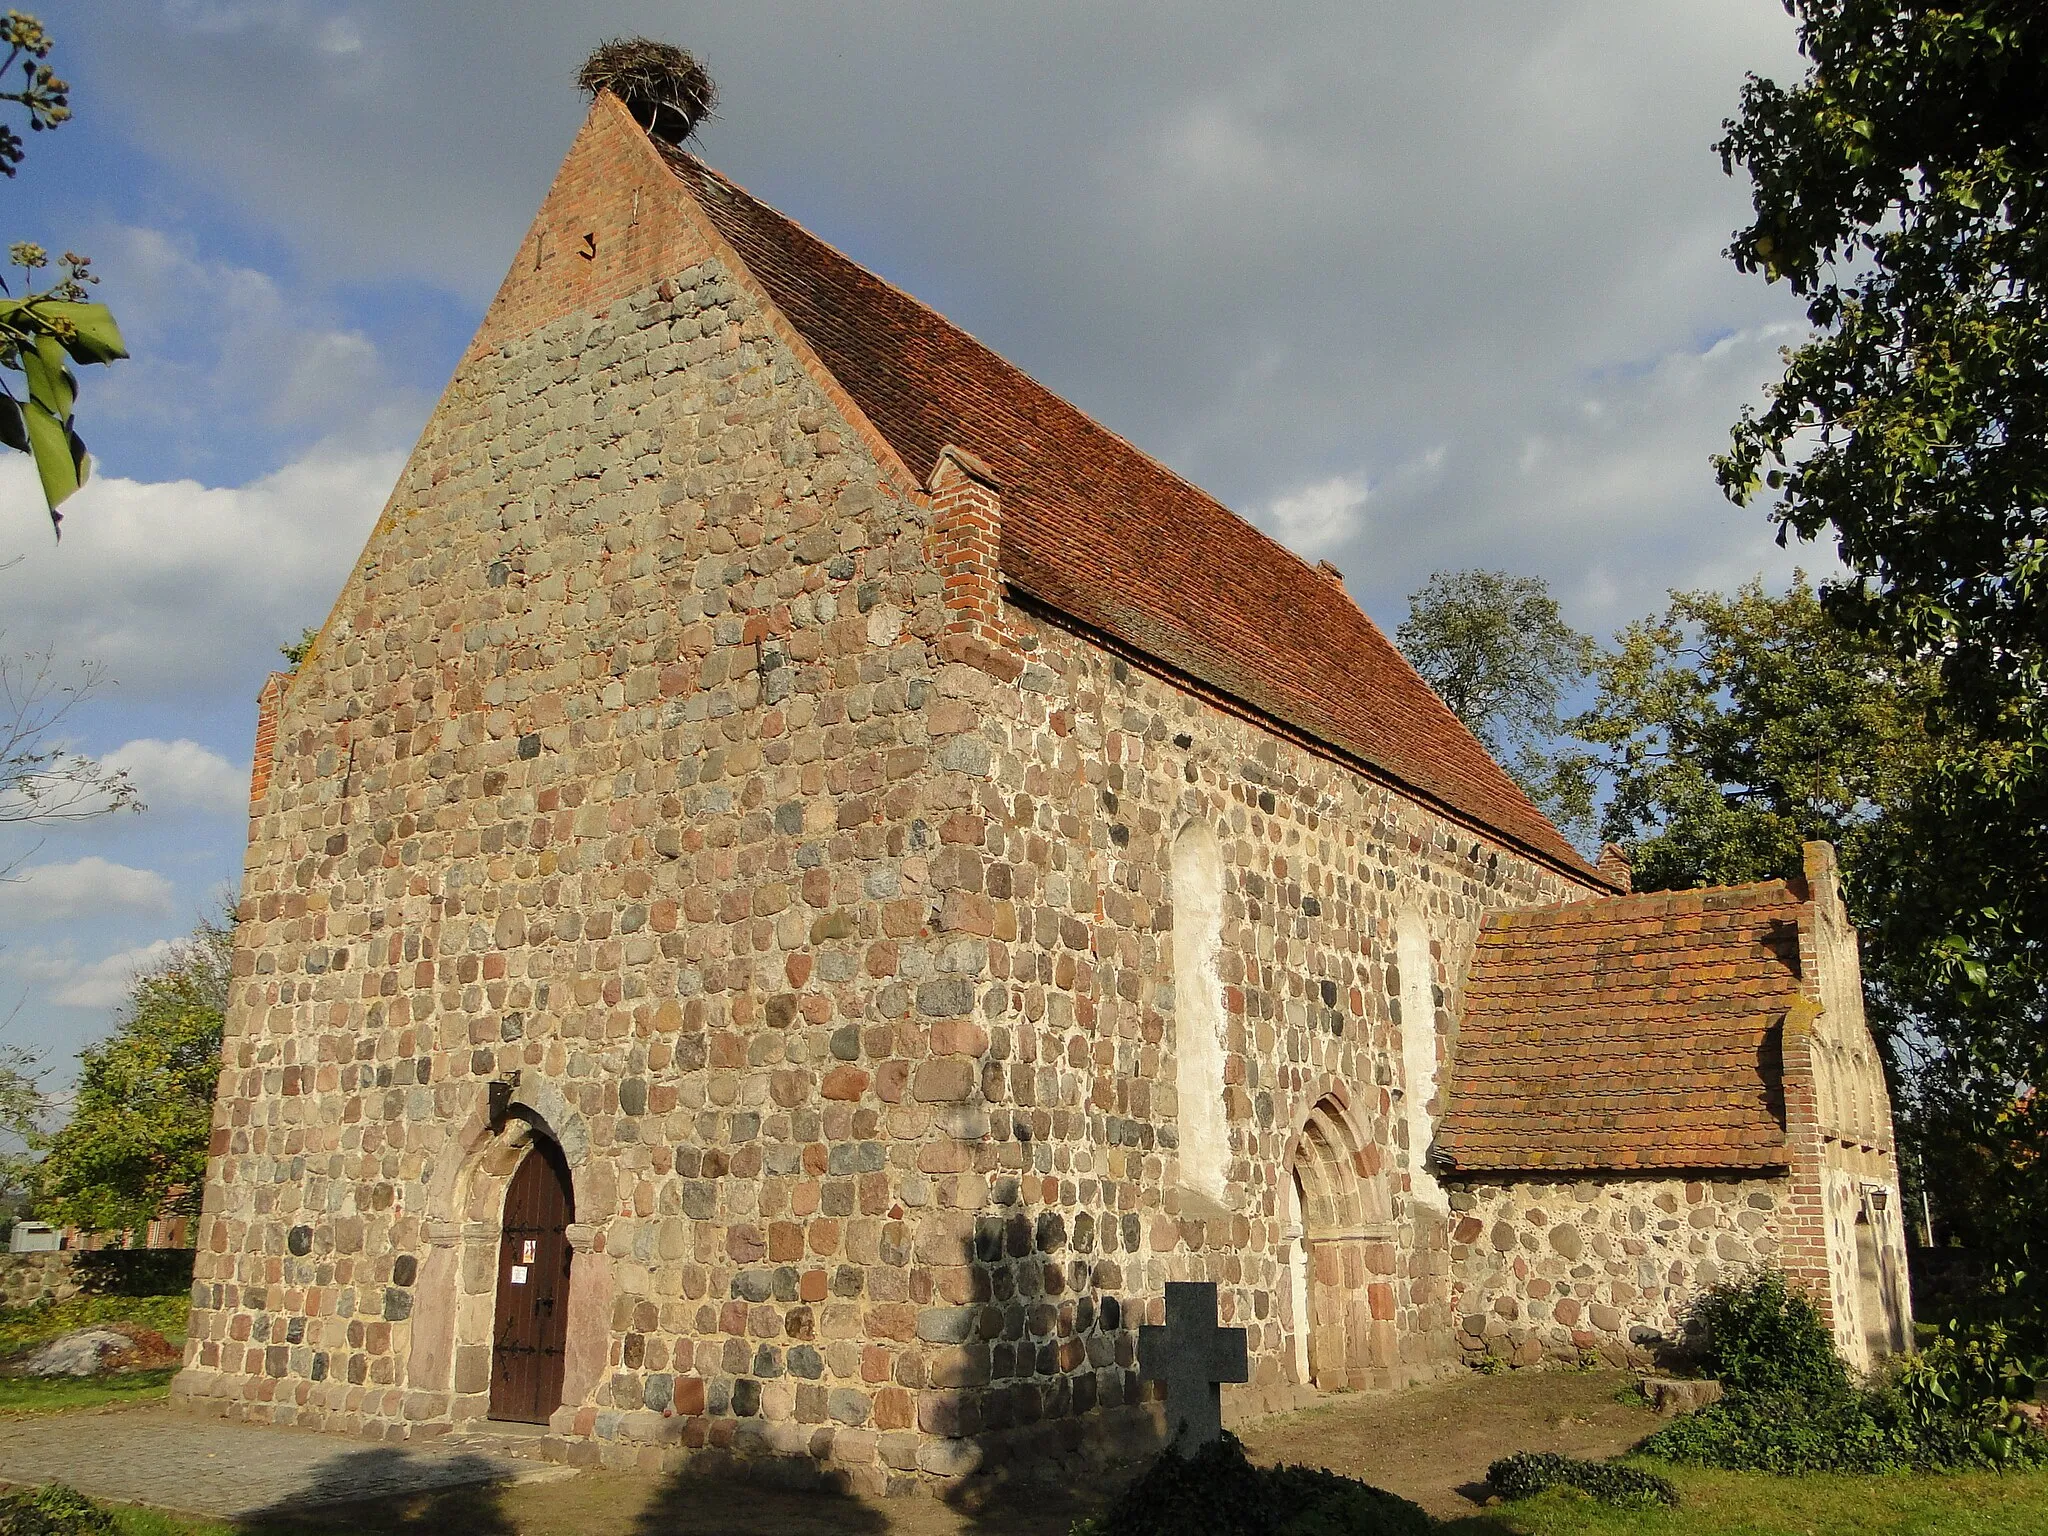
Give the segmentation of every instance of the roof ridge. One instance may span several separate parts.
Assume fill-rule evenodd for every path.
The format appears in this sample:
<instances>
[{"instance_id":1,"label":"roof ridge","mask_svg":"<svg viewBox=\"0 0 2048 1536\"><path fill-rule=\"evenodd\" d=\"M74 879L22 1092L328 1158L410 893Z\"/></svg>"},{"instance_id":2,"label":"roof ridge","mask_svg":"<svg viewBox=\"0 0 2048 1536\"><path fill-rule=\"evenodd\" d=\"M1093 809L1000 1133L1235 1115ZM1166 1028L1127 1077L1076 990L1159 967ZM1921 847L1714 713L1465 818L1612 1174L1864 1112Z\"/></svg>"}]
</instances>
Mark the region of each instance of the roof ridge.
<instances>
[{"instance_id":1,"label":"roof ridge","mask_svg":"<svg viewBox=\"0 0 2048 1536\"><path fill-rule=\"evenodd\" d=\"M959 333L987 353L995 363L1074 412L1087 423L1144 460L1193 495L1198 496L1234 518L1273 547L1302 567L1303 573L1322 579L1311 563L1242 514L1131 439L1091 415L939 309L855 259L850 254L695 155L674 146L658 145L668 155L683 158L724 186L777 217L850 266Z\"/></svg>"},{"instance_id":2,"label":"roof ridge","mask_svg":"<svg viewBox=\"0 0 2048 1536\"><path fill-rule=\"evenodd\" d=\"M1795 906L1809 904L1811 899L1799 894L1786 877L1773 877L1767 880L1702 886L1661 888L1589 895L1569 900L1498 909L1482 914L1482 924L1506 923L1518 919L1537 919L1554 916L1584 915L1590 908L1601 905L1616 905L1624 902L1765 891L1772 887L1779 888L1788 903Z\"/></svg>"},{"instance_id":3,"label":"roof ridge","mask_svg":"<svg viewBox=\"0 0 2048 1536\"><path fill-rule=\"evenodd\" d=\"M1017 590L1356 760L1381 781L1595 890L1609 885L1548 819L1342 586L1338 591L1303 555L1044 384L924 301L871 270L689 152L665 148L662 154L739 258L915 479L945 442L980 455L1004 481L1001 574Z\"/></svg>"}]
</instances>

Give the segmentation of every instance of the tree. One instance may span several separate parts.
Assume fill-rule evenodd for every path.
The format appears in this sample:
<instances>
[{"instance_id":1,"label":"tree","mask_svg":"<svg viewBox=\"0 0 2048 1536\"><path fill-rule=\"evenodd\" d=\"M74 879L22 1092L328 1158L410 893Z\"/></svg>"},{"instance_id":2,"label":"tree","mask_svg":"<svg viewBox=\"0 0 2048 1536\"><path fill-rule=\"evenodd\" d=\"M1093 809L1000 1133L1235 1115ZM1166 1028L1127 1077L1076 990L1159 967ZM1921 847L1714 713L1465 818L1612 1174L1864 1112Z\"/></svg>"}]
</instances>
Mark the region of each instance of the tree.
<instances>
[{"instance_id":1,"label":"tree","mask_svg":"<svg viewBox=\"0 0 2048 1536\"><path fill-rule=\"evenodd\" d=\"M35 1160L30 1148L39 1131L48 1103L41 1084L40 1058L33 1052L11 1042L0 1044L0 1133L8 1143L0 1148L0 1213L12 1214L35 1187Z\"/></svg>"},{"instance_id":2,"label":"tree","mask_svg":"<svg viewBox=\"0 0 2048 1536\"><path fill-rule=\"evenodd\" d=\"M1820 837L1838 845L1853 890L1864 888L1885 839L1896 836L1933 759L1927 724L1939 700L1939 678L1931 665L1899 663L1887 648L1833 621L1802 574L1782 597L1752 580L1731 597L1711 592L1673 592L1666 613L1627 625L1597 664L1597 700L1568 727L1597 750L1600 771L1612 786L1602 814L1602 834L1626 847L1639 889L1672 889L1790 877L1801 872L1803 842Z\"/></svg>"},{"instance_id":3,"label":"tree","mask_svg":"<svg viewBox=\"0 0 2048 1536\"><path fill-rule=\"evenodd\" d=\"M1763 412L1745 411L1717 468L1724 491L1740 505L1773 491L1780 536L1833 537L1849 574L1822 594L1831 614L1883 642L1905 664L1939 664L1944 710L1968 729L1938 735L1933 768L1916 808L1929 861L1901 886L1892 940L1917 952L1948 1000L1926 1020L1942 1072L1981 1108L1980 1130L1993 1135L2024 1086L2048 1081L2048 287L2048 14L2033 0L1952 0L1941 6L1860 0L1788 0L1810 69L1791 89L1751 76L1719 148L1726 168L1749 173L1755 217L1729 248L1735 263L1804 297L1815 336L1792 352Z\"/></svg>"},{"instance_id":4,"label":"tree","mask_svg":"<svg viewBox=\"0 0 2048 1536\"><path fill-rule=\"evenodd\" d=\"M94 663L82 664L74 680L66 683L58 676L53 653L43 652L20 659L0 653L0 824L43 824L89 819L125 809L139 812L145 808L128 774L70 749L62 733L67 717L104 682L104 670ZM11 863L0 867L1 879L15 866Z\"/></svg>"},{"instance_id":5,"label":"tree","mask_svg":"<svg viewBox=\"0 0 2048 1536\"><path fill-rule=\"evenodd\" d=\"M81 1072L70 1121L54 1135L38 1139L46 1154L38 1169L38 1211L93 1231L141 1231L153 1219L197 1212L201 1198L220 1061L232 941L232 921L204 922L161 966L139 978L111 1038L80 1053Z\"/></svg>"},{"instance_id":6,"label":"tree","mask_svg":"<svg viewBox=\"0 0 2048 1536\"><path fill-rule=\"evenodd\" d=\"M1590 829L1593 791L1581 755L1559 751L1559 708L1568 693L1587 679L1599 650L1594 640L1569 627L1543 579L1482 570L1435 573L1409 600L1409 614L1396 632L1396 645L1439 696L1545 812L1569 834Z\"/></svg>"},{"instance_id":7,"label":"tree","mask_svg":"<svg viewBox=\"0 0 2048 1536\"><path fill-rule=\"evenodd\" d=\"M31 242L16 242L10 249L10 263L22 269L20 297L0 278L0 370L22 375L22 398L0 382L0 444L30 454L36 464L54 531L62 529L58 506L81 487L90 473L90 459L75 424L76 381L71 364L109 363L128 354L108 306L88 300L90 287L96 283L88 258L67 251L59 260L57 282L37 290L34 274L51 264L46 249ZM0 47L7 49L0 80L20 74L20 89L0 91L0 100L25 110L30 131L52 130L70 118L69 87L46 62L53 40L37 18L11 10L0 21ZM11 126L0 124L0 173L12 178L26 153L24 141Z\"/></svg>"}]
</instances>

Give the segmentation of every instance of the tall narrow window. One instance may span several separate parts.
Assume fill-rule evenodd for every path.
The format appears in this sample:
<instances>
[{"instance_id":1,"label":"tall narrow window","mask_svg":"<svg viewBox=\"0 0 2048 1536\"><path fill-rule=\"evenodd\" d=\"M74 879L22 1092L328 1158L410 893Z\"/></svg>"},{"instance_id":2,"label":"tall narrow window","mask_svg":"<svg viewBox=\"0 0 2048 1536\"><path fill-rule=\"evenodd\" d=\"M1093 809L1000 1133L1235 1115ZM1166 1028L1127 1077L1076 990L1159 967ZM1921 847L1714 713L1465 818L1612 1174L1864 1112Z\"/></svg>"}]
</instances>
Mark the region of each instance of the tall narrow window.
<instances>
[{"instance_id":1,"label":"tall narrow window","mask_svg":"<svg viewBox=\"0 0 2048 1536\"><path fill-rule=\"evenodd\" d=\"M1180 1183L1220 1201L1227 1185L1228 1145L1224 1097L1224 1006L1218 963L1221 941L1223 870L1221 847L1212 829L1196 821L1183 830L1174 844L1172 865L1174 1028Z\"/></svg>"},{"instance_id":2,"label":"tall narrow window","mask_svg":"<svg viewBox=\"0 0 2048 1536\"><path fill-rule=\"evenodd\" d=\"M1407 1124L1411 1191L1414 1198L1437 1209L1447 1209L1446 1197L1427 1167L1426 1155L1435 1131L1431 1106L1437 1095L1439 1075L1438 1036L1428 932L1420 916L1411 913L1399 919L1396 932L1396 964L1400 980L1400 1030L1404 1118Z\"/></svg>"}]
</instances>

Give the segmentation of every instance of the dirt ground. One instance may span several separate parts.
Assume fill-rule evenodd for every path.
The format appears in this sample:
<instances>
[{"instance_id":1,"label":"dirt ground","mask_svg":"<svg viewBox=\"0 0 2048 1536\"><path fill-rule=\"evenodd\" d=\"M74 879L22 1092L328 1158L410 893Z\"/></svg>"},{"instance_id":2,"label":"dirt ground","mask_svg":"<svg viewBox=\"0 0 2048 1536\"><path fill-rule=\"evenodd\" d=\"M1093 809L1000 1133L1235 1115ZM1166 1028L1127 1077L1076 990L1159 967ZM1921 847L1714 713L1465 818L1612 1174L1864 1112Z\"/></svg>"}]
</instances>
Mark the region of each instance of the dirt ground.
<instances>
[{"instance_id":1,"label":"dirt ground","mask_svg":"<svg viewBox=\"0 0 2048 1536\"><path fill-rule=\"evenodd\" d=\"M827 1495L790 1493L688 1477L663 1478L589 1472L566 1480L455 1490L252 1523L243 1529L271 1536L309 1532L459 1532L473 1536L865 1536L1064 1536L1073 1520L1092 1511L1092 1502L1065 1490L997 1491L966 1509L923 1498L869 1502ZM1319 1465L1399 1492L1443 1519L1475 1514L1488 1463L1515 1450L1552 1450L1596 1458L1622 1451L1657 1425L1649 1410L1615 1400L1630 1378L1620 1373L1523 1372L1493 1377L1465 1376L1395 1394L1343 1396L1309 1411L1259 1422L1242 1434L1255 1459Z\"/></svg>"},{"instance_id":2,"label":"dirt ground","mask_svg":"<svg viewBox=\"0 0 2048 1536\"><path fill-rule=\"evenodd\" d=\"M1592 1459L1617 1455L1654 1430L1661 1421L1645 1406L1617 1401L1617 1394L1636 1378L1621 1372L1520 1371L1491 1377L1468 1374L1401 1393L1337 1398L1328 1406L1261 1422L1242 1433L1249 1453L1260 1462L1304 1462L1355 1477L1413 1499L1440 1520L1471 1514L1485 1495L1485 1469L1493 1460L1518 1451L1554 1451Z\"/></svg>"}]
</instances>

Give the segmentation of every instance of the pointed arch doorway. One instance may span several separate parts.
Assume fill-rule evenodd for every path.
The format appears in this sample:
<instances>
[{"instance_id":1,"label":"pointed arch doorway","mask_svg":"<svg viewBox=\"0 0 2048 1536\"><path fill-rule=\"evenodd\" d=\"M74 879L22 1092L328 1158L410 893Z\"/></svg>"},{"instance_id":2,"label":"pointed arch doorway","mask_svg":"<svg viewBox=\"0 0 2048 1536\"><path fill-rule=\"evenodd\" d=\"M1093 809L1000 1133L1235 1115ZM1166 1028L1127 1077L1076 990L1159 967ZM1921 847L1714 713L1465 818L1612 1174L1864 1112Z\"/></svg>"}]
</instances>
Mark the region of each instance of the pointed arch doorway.
<instances>
[{"instance_id":1,"label":"pointed arch doorway","mask_svg":"<svg viewBox=\"0 0 2048 1536\"><path fill-rule=\"evenodd\" d=\"M1327 1097L1316 1104L1297 1139L1288 1168L1302 1259L1291 1281L1297 1329L1295 1347L1298 1372L1320 1391L1358 1389L1378 1384L1374 1377L1394 1363L1390 1276L1392 1257L1385 1192L1371 1167L1374 1161L1342 1105Z\"/></svg>"},{"instance_id":2,"label":"pointed arch doorway","mask_svg":"<svg viewBox=\"0 0 2048 1536\"><path fill-rule=\"evenodd\" d=\"M500 1243L494 1321L489 1415L491 1419L545 1424L562 1400L566 1352L571 1251L566 1230L574 1218L574 1199L567 1162L556 1141L535 1129L528 1150L507 1187Z\"/></svg>"}]
</instances>

